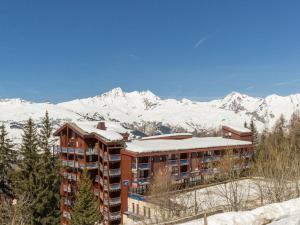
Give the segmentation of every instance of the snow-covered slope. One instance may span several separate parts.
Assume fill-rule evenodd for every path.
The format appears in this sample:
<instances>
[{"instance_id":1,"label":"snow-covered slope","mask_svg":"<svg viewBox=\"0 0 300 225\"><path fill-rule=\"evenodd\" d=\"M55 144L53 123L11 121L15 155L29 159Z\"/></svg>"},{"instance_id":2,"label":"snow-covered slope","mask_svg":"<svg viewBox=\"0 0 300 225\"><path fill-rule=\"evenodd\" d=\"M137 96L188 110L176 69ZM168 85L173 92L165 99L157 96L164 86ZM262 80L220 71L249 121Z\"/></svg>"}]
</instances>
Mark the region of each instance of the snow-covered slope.
<instances>
[{"instance_id":1,"label":"snow-covered slope","mask_svg":"<svg viewBox=\"0 0 300 225\"><path fill-rule=\"evenodd\" d=\"M297 198L284 202L272 204L257 208L253 210L249 211L234 212L230 212L218 214L208 217L207 221L209 225L267 225L265 224L274 225L300 225L300 209L299 211L300 203L300 198ZM183 223L180 225L203 225L204 223L203 219L199 219L189 222Z\"/></svg>"},{"instance_id":2,"label":"snow-covered slope","mask_svg":"<svg viewBox=\"0 0 300 225\"><path fill-rule=\"evenodd\" d=\"M179 100L173 99L162 99L149 91L135 92L124 93L121 88L115 88L108 92L98 96L70 101L57 104L45 103L36 103L18 99L6 99L0 100L0 122L4 122L13 136L20 138L20 128L26 119L32 117L38 124L47 109L50 115L54 120L56 126L65 121L106 120L112 123L124 125L148 123L150 122L161 123L166 126L179 127L191 132L195 130L209 130L217 128L223 124L228 124L236 126L240 126L254 118L259 129L261 130L266 126L271 128L282 113L288 119L295 110L300 109L300 94L283 97L276 95L272 95L265 98L255 98L235 92L231 93L223 98L207 102L199 102L186 99Z\"/></svg>"}]
</instances>

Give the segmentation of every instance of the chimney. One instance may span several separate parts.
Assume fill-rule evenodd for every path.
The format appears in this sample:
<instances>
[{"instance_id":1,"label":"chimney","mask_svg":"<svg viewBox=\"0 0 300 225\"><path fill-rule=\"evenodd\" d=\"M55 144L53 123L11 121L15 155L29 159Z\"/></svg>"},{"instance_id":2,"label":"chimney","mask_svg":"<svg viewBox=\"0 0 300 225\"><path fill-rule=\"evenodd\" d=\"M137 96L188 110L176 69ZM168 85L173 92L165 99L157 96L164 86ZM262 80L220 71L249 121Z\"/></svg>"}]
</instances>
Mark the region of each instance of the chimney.
<instances>
[{"instance_id":1,"label":"chimney","mask_svg":"<svg viewBox=\"0 0 300 225\"><path fill-rule=\"evenodd\" d=\"M105 121L100 121L102 122L98 122L97 127L97 129L104 130L106 130Z\"/></svg>"},{"instance_id":2,"label":"chimney","mask_svg":"<svg viewBox=\"0 0 300 225\"><path fill-rule=\"evenodd\" d=\"M122 136L123 136L123 140L126 142L130 141L129 140L129 133L123 133Z\"/></svg>"}]
</instances>

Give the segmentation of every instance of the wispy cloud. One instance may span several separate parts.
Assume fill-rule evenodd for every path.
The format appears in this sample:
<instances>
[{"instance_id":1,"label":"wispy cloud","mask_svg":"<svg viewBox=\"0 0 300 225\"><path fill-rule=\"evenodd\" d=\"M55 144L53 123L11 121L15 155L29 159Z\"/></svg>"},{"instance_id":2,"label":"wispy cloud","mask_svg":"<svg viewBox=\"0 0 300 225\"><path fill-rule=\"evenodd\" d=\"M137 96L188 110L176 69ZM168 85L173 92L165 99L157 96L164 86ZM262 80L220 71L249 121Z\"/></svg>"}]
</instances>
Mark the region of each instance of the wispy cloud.
<instances>
[{"instance_id":1,"label":"wispy cloud","mask_svg":"<svg viewBox=\"0 0 300 225\"><path fill-rule=\"evenodd\" d=\"M274 87L287 86L292 85L297 82L300 82L300 79L295 79L287 81L286 81L274 83L273 85Z\"/></svg>"},{"instance_id":2,"label":"wispy cloud","mask_svg":"<svg viewBox=\"0 0 300 225\"><path fill-rule=\"evenodd\" d=\"M137 55L133 54L129 54L128 56L133 59L136 60L140 59L141 58Z\"/></svg>"},{"instance_id":3,"label":"wispy cloud","mask_svg":"<svg viewBox=\"0 0 300 225\"><path fill-rule=\"evenodd\" d=\"M249 86L244 89L246 90L252 90L256 87L254 86Z\"/></svg>"},{"instance_id":4,"label":"wispy cloud","mask_svg":"<svg viewBox=\"0 0 300 225\"><path fill-rule=\"evenodd\" d=\"M204 36L206 37L203 37L197 41L195 45L194 46L195 50L197 48L209 39L209 36Z\"/></svg>"}]
</instances>

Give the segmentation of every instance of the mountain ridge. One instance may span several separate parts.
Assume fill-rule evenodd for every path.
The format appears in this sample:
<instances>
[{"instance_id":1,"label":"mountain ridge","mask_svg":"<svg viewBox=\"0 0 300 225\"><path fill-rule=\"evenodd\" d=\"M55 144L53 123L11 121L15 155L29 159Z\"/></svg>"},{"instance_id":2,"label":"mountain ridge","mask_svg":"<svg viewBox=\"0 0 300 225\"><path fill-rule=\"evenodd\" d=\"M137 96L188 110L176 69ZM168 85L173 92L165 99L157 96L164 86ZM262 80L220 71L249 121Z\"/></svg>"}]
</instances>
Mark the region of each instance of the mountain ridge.
<instances>
[{"instance_id":1,"label":"mountain ridge","mask_svg":"<svg viewBox=\"0 0 300 225\"><path fill-rule=\"evenodd\" d=\"M275 94L267 96L264 98L254 97L236 92L231 92L223 98L207 101L194 101L184 98L179 100L170 98L164 99L159 97L149 90L140 91L125 92L119 87L104 93L91 97L79 99L58 103L42 102L38 103L18 98L10 99L0 99L0 122L4 123L13 134L19 138L21 125L31 116L38 124L47 109L53 120L56 127L66 121L93 121L104 120L109 121L123 127L132 127L132 124L139 125L148 124L161 124L167 127L175 127L189 131L200 130L211 130L218 129L220 125L229 124L236 126L242 126L245 121L249 123L253 119L261 132L265 127L271 128L282 113L288 120L293 112L300 109L300 94L298 93L286 96L280 96Z\"/></svg>"}]
</instances>

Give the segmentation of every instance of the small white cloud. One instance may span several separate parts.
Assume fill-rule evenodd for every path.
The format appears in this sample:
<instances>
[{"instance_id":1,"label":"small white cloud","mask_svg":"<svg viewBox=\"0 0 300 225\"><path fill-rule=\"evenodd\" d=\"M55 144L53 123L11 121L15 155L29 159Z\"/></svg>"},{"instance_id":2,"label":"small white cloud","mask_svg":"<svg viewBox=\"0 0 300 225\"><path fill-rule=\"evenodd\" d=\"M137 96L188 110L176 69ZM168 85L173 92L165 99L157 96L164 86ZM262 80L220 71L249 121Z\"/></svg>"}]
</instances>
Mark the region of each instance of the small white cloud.
<instances>
[{"instance_id":1,"label":"small white cloud","mask_svg":"<svg viewBox=\"0 0 300 225\"><path fill-rule=\"evenodd\" d=\"M272 85L276 87L282 86L286 86L293 85L295 83L300 81L300 79L296 79L292 80L286 81L275 83Z\"/></svg>"},{"instance_id":2,"label":"small white cloud","mask_svg":"<svg viewBox=\"0 0 300 225\"><path fill-rule=\"evenodd\" d=\"M206 41L207 41L209 37L207 36L204 37L198 40L194 46L194 48L197 48L201 45Z\"/></svg>"}]
</instances>

